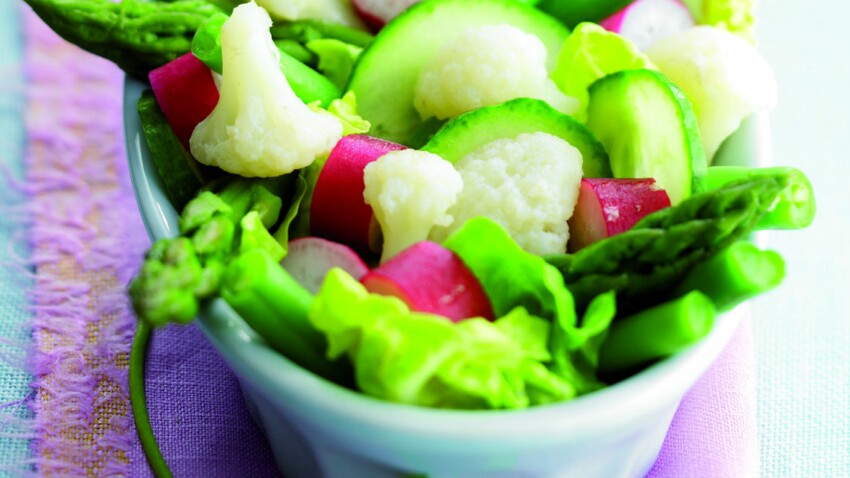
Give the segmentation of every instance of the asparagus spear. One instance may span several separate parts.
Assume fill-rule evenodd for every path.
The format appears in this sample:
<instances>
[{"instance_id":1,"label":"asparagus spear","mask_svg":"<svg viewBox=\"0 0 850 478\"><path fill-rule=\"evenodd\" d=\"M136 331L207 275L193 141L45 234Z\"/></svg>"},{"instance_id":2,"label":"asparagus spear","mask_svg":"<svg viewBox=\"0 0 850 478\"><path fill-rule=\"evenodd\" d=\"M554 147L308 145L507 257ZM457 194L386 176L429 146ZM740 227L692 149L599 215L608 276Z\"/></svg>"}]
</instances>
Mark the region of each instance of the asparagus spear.
<instances>
[{"instance_id":1,"label":"asparagus spear","mask_svg":"<svg viewBox=\"0 0 850 478\"><path fill-rule=\"evenodd\" d=\"M673 295L681 295L693 290L700 291L712 300L719 312L725 312L742 302L777 286L784 277L785 265L781 255L774 251L763 251L751 242L741 241L731 245L707 260L696 265L678 284Z\"/></svg>"},{"instance_id":2,"label":"asparagus spear","mask_svg":"<svg viewBox=\"0 0 850 478\"><path fill-rule=\"evenodd\" d=\"M681 297L621 319L612 324L599 352L599 373L605 375L630 371L656 360L670 356L699 341L711 330L716 313L713 301L698 291L693 291Z\"/></svg>"},{"instance_id":3,"label":"asparagus spear","mask_svg":"<svg viewBox=\"0 0 850 478\"><path fill-rule=\"evenodd\" d=\"M186 205L179 219L180 236L156 241L147 254L140 270L129 286L133 307L139 319L157 327L169 322L187 323L197 316L201 302L212 297L219 292L221 280L228 263L239 254L251 249L262 249L280 260L285 254L284 246L276 242L269 229L277 223L281 214L283 191L292 185L290 176L265 180L242 178L233 179L217 190L213 187L201 192Z\"/></svg>"},{"instance_id":4,"label":"asparagus spear","mask_svg":"<svg viewBox=\"0 0 850 478\"><path fill-rule=\"evenodd\" d=\"M798 169L783 166L764 168L737 166L712 166L708 170L706 183L707 189L715 189L734 181L763 176L783 175L787 177L787 185L783 190L778 202L764 215L756 226L756 230L773 229L798 229L806 227L813 221L816 209L813 187L808 178Z\"/></svg>"},{"instance_id":5,"label":"asparagus spear","mask_svg":"<svg viewBox=\"0 0 850 478\"><path fill-rule=\"evenodd\" d=\"M594 244L574 254L550 256L546 259L560 270L568 287L575 297L577 309L582 310L593 297L610 290L617 291L619 311L626 313L657 304L671 297L670 284L675 284L696 264L707 259L730 244L748 235L765 214L774 207L782 194L793 183L787 173L776 172L726 184L712 191L693 196L677 206L659 211L644 218L630 230Z\"/></svg>"},{"instance_id":6,"label":"asparagus spear","mask_svg":"<svg viewBox=\"0 0 850 478\"><path fill-rule=\"evenodd\" d=\"M54 31L66 40L90 52L113 62L129 75L141 79L146 79L149 71L190 51L192 38L195 31L206 18L223 10L206 0L176 0L172 2L131 0L123 0L119 3L108 0L25 0L39 17Z\"/></svg>"}]
</instances>

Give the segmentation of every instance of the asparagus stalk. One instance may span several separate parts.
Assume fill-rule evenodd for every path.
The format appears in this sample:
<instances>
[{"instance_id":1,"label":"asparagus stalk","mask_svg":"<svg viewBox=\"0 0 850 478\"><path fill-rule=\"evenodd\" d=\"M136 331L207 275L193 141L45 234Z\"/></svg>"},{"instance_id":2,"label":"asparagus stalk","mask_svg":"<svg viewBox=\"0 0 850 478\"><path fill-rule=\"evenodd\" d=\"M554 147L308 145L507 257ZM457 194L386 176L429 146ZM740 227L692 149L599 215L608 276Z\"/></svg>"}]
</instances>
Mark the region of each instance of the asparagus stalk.
<instances>
[{"instance_id":1,"label":"asparagus stalk","mask_svg":"<svg viewBox=\"0 0 850 478\"><path fill-rule=\"evenodd\" d=\"M786 186L775 203L764 215L755 226L755 230L783 230L804 228L811 224L814 218L816 210L814 191L809 179L800 170L790 167L780 167L758 168L738 166L713 166L708 169L706 185L709 190L718 188L735 181L752 178L781 175L786 178Z\"/></svg>"},{"instance_id":2,"label":"asparagus stalk","mask_svg":"<svg viewBox=\"0 0 850 478\"><path fill-rule=\"evenodd\" d=\"M657 360L676 354L706 336L713 326L716 311L712 300L698 291L693 291L681 297L618 320L611 325L606 339L600 348L599 361L599 373L603 375L616 374L633 370Z\"/></svg>"},{"instance_id":3,"label":"asparagus stalk","mask_svg":"<svg viewBox=\"0 0 850 478\"><path fill-rule=\"evenodd\" d=\"M707 260L696 265L677 286L674 295L684 294L692 290L698 290L711 299L719 312L724 312L747 300L776 286L783 280L785 270L782 256L774 251L762 251L755 244L743 241L733 244Z\"/></svg>"},{"instance_id":4,"label":"asparagus stalk","mask_svg":"<svg viewBox=\"0 0 850 478\"><path fill-rule=\"evenodd\" d=\"M746 236L773 205L788 185L787 174L773 174L731 183L709 192L693 196L674 207L658 211L644 218L630 230L596 243L573 254L551 256L546 259L560 270L568 287L575 297L577 310L583 310L592 298L611 289L617 292L619 310L625 314L657 304L671 297L670 285L680 281L693 265L707 259L730 244Z\"/></svg>"},{"instance_id":5,"label":"asparagus stalk","mask_svg":"<svg viewBox=\"0 0 850 478\"><path fill-rule=\"evenodd\" d=\"M192 38L195 31L204 20L213 14L221 12L220 8L205 0L176 0L172 2L131 0L123 0L117 3L109 0L25 0L39 17L54 31L63 38L87 51L111 61L131 76L146 80L149 71L166 63L190 51Z\"/></svg>"}]
</instances>

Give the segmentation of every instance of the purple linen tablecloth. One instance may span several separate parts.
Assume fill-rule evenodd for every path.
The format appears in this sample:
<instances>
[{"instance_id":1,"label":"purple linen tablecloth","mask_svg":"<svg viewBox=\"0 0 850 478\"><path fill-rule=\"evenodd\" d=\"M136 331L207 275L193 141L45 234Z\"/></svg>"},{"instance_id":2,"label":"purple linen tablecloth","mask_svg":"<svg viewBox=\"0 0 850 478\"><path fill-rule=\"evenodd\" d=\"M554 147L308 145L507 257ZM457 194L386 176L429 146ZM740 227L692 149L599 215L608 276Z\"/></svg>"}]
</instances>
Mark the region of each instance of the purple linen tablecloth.
<instances>
[{"instance_id":1,"label":"purple linen tablecloth","mask_svg":"<svg viewBox=\"0 0 850 478\"><path fill-rule=\"evenodd\" d=\"M26 162L26 185L32 217L31 233L32 263L36 268L34 291L33 366L35 397L30 404L34 417L33 463L36 476L152 476L136 436L128 400L127 371L129 349L135 321L124 290L150 244L136 208L125 156L121 109L123 76L115 66L69 45L49 31L37 17L24 6L28 146ZM147 380L150 419L167 461L177 477L256 477L277 475L270 449L247 412L236 380L195 326L170 326L155 333L148 359ZM758 447L756 431L754 350L749 319L745 321L723 355L687 395L675 417L659 458L650 477L741 477L758 475Z\"/></svg>"}]
</instances>

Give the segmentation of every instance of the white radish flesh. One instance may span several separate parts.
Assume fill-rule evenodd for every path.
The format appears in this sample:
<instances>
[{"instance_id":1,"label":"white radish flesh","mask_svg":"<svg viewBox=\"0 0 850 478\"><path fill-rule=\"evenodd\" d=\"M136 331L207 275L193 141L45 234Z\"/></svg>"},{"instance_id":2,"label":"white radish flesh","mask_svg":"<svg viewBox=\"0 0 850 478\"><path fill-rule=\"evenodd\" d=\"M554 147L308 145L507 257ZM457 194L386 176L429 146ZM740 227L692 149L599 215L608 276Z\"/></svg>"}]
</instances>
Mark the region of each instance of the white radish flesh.
<instances>
[{"instance_id":1,"label":"white radish flesh","mask_svg":"<svg viewBox=\"0 0 850 478\"><path fill-rule=\"evenodd\" d=\"M636 0L600 23L607 30L618 33L632 42L640 49L644 51L657 41L672 34L680 32L694 26L694 19L687 7L679 0Z\"/></svg>"},{"instance_id":2,"label":"white radish flesh","mask_svg":"<svg viewBox=\"0 0 850 478\"><path fill-rule=\"evenodd\" d=\"M281 264L299 283L312 293L317 293L328 271L335 267L341 268L354 278L360 280L370 269L352 249L342 244L316 237L304 237L292 240L288 244L288 251Z\"/></svg>"}]
</instances>

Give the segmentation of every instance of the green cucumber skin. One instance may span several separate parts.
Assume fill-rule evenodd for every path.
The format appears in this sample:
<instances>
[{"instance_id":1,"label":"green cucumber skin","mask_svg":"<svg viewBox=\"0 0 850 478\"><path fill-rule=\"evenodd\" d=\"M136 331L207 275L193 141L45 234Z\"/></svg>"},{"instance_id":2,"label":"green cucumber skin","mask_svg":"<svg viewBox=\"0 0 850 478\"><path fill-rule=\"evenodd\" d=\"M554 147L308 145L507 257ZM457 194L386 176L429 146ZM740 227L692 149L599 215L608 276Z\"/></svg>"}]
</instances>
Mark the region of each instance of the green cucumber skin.
<instances>
[{"instance_id":1,"label":"green cucumber skin","mask_svg":"<svg viewBox=\"0 0 850 478\"><path fill-rule=\"evenodd\" d=\"M619 71L591 84L587 126L608 152L614 178L655 178L659 185L667 191L673 205L705 188L707 165L696 118L691 105L680 89L659 72L643 69Z\"/></svg>"},{"instance_id":2,"label":"green cucumber skin","mask_svg":"<svg viewBox=\"0 0 850 478\"><path fill-rule=\"evenodd\" d=\"M597 22L597 23L615 13L629 4L632 0L540 0L537 5L538 8L548 13L557 18L570 28L574 28L578 24L585 21Z\"/></svg>"},{"instance_id":3,"label":"green cucumber skin","mask_svg":"<svg viewBox=\"0 0 850 478\"><path fill-rule=\"evenodd\" d=\"M468 27L482 26L506 23L538 36L548 50L547 67L552 70L563 42L569 34L569 30L557 19L531 6L511 0L430 0L416 4L387 24L363 52L354 67L346 90L355 92L359 114L372 123L371 135L410 146L421 146L412 144L423 121L413 106L414 87L421 67L435 55L442 44Z\"/></svg>"},{"instance_id":4,"label":"green cucumber skin","mask_svg":"<svg viewBox=\"0 0 850 478\"><path fill-rule=\"evenodd\" d=\"M453 163L459 160L467 154L494 140L516 137L523 133L543 132L551 134L565 140L581 152L583 160L583 172L585 177L611 177L612 173L607 153L600 142L596 139L587 127L570 116L559 112L543 100L524 98L518 98L501 104L477 109L463 114L447 122L422 149L436 154Z\"/></svg>"},{"instance_id":5,"label":"green cucumber skin","mask_svg":"<svg viewBox=\"0 0 850 478\"><path fill-rule=\"evenodd\" d=\"M171 202L179 211L192 198L205 183L205 176L201 169L202 165L198 163L183 146L171 128L160 108L151 90L146 90L139 99L137 106L144 136L151 152L151 156Z\"/></svg>"}]
</instances>

